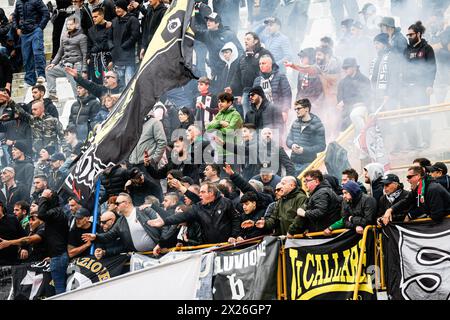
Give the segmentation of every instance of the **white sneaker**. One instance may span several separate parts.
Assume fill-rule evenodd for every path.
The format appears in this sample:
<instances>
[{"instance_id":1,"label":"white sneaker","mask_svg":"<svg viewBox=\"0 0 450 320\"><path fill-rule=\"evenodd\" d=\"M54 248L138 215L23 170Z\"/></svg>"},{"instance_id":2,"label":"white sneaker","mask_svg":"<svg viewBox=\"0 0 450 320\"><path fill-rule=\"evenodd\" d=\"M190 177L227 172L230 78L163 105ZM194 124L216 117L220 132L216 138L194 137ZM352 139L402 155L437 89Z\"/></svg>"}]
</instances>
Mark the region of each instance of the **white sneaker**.
<instances>
[{"instance_id":1,"label":"white sneaker","mask_svg":"<svg viewBox=\"0 0 450 320\"><path fill-rule=\"evenodd\" d=\"M36 82L42 84L46 82L46 81L45 77L41 76L38 77Z\"/></svg>"}]
</instances>

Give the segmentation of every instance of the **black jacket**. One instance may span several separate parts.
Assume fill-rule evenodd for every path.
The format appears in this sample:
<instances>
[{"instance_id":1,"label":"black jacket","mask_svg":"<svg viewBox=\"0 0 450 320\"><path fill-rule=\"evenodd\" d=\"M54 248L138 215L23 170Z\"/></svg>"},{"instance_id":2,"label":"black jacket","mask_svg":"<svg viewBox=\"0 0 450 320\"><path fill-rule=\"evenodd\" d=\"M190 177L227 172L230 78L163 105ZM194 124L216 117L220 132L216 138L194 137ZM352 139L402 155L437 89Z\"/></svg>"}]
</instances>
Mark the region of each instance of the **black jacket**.
<instances>
[{"instance_id":1,"label":"black jacket","mask_svg":"<svg viewBox=\"0 0 450 320\"><path fill-rule=\"evenodd\" d=\"M272 56L270 52L264 48L258 47L252 54L248 53L241 55L239 59L239 64L236 71L235 75L232 81L232 91L235 96L242 96L244 88L247 90L253 87L254 80L258 77L260 72L259 63L259 58L264 55L268 55Z\"/></svg>"},{"instance_id":2,"label":"black jacket","mask_svg":"<svg viewBox=\"0 0 450 320\"><path fill-rule=\"evenodd\" d=\"M0 87L2 88L6 87L7 82L8 83L12 84L12 82L13 72L10 60L7 58L9 57L4 54L0 54Z\"/></svg>"},{"instance_id":3,"label":"black jacket","mask_svg":"<svg viewBox=\"0 0 450 320\"><path fill-rule=\"evenodd\" d=\"M162 2L154 9L150 4L147 8L146 13L143 19L142 24L143 28L142 35L142 48L146 50L164 15L168 8Z\"/></svg>"},{"instance_id":4,"label":"black jacket","mask_svg":"<svg viewBox=\"0 0 450 320\"><path fill-rule=\"evenodd\" d=\"M404 53L404 56L406 61L403 70L403 82L409 84L414 84L425 88L428 87L433 87L437 69L435 55L433 48L429 45L425 39L421 39L423 40L415 47L409 44Z\"/></svg>"},{"instance_id":5,"label":"black jacket","mask_svg":"<svg viewBox=\"0 0 450 320\"><path fill-rule=\"evenodd\" d=\"M70 114L69 119L69 124L73 125L84 124L88 124L88 130L92 129L91 122L93 122L95 116L100 109L100 104L96 97L90 94L85 97L77 97L77 99L72 105Z\"/></svg>"},{"instance_id":6,"label":"black jacket","mask_svg":"<svg viewBox=\"0 0 450 320\"><path fill-rule=\"evenodd\" d=\"M345 224L345 228L350 229L356 228L358 226L364 227L374 223L377 211L377 204L375 198L372 197L365 194L361 193L359 197L355 199L352 199L352 202L343 201L342 208L342 215ZM352 217L351 221L347 221L351 215Z\"/></svg>"},{"instance_id":7,"label":"black jacket","mask_svg":"<svg viewBox=\"0 0 450 320\"><path fill-rule=\"evenodd\" d=\"M108 257L115 256L121 253L125 252L125 250L122 241L118 238L114 240L109 242L98 245L98 247L104 250L105 250L105 257ZM99 231L100 229L99 234L103 234L105 233L100 227Z\"/></svg>"},{"instance_id":8,"label":"black jacket","mask_svg":"<svg viewBox=\"0 0 450 320\"><path fill-rule=\"evenodd\" d=\"M101 183L106 191L105 197L101 201L102 203L107 200L111 196L116 196L120 193L124 191L124 187L129 178L127 169L122 168L119 164L108 170L104 170L100 177Z\"/></svg>"},{"instance_id":9,"label":"black jacket","mask_svg":"<svg viewBox=\"0 0 450 320\"><path fill-rule=\"evenodd\" d=\"M21 30L23 34L28 34L32 32L37 28L44 30L50 18L49 12L47 7L42 0L17 0L15 8L13 15L13 28Z\"/></svg>"},{"instance_id":10,"label":"black jacket","mask_svg":"<svg viewBox=\"0 0 450 320\"><path fill-rule=\"evenodd\" d=\"M112 228L106 233L98 234L95 241L99 243L108 243L114 241L120 237L124 250L133 252L137 250L134 246L129 227L126 219L124 216L120 216ZM150 227L147 223L148 220L152 220L157 218L156 212L152 208L147 208L144 210L140 210L136 207L136 215L137 219L140 223L148 235L154 242L155 244L159 243L161 237L167 233L168 229L167 227L159 228Z\"/></svg>"},{"instance_id":11,"label":"black jacket","mask_svg":"<svg viewBox=\"0 0 450 320\"><path fill-rule=\"evenodd\" d=\"M112 43L110 39L112 38L111 33L112 32L111 28L106 28L106 22L102 25L93 25L88 31L88 54L95 54L103 52L111 52L112 47Z\"/></svg>"},{"instance_id":12,"label":"black jacket","mask_svg":"<svg viewBox=\"0 0 450 320\"><path fill-rule=\"evenodd\" d=\"M43 197L40 198L38 204L39 204L38 215L39 219L45 222L45 231L50 257L55 257L67 252L67 248L69 228L68 218L61 207L59 207L59 200L57 194L55 193L52 198L48 199Z\"/></svg>"},{"instance_id":13,"label":"black jacket","mask_svg":"<svg viewBox=\"0 0 450 320\"><path fill-rule=\"evenodd\" d=\"M13 165L14 170L15 168L15 177L16 181L17 181L23 185L25 192L30 193L32 184L33 183L34 169L33 161L29 158L25 158L25 160L14 160Z\"/></svg>"},{"instance_id":14,"label":"black jacket","mask_svg":"<svg viewBox=\"0 0 450 320\"><path fill-rule=\"evenodd\" d=\"M324 151L326 147L325 138L325 129L320 119L315 115L311 113L311 122L303 123L301 119L296 119L293 124L287 137L286 146L291 149L293 144L296 144L304 148L303 154L299 154L292 152L291 157L292 162L297 163L309 163L316 159L318 153ZM301 129L302 125L307 125L302 131Z\"/></svg>"},{"instance_id":15,"label":"black jacket","mask_svg":"<svg viewBox=\"0 0 450 320\"><path fill-rule=\"evenodd\" d=\"M365 76L358 70L354 77L350 77L348 76L341 80L338 85L337 100L338 102L343 101L345 106L344 107L344 117L349 116L351 111L354 104L358 103L362 103L369 108L371 100L371 84L369 79Z\"/></svg>"},{"instance_id":16,"label":"black jacket","mask_svg":"<svg viewBox=\"0 0 450 320\"><path fill-rule=\"evenodd\" d=\"M265 97L261 105L258 110L255 105L251 103L251 107L245 116L245 123L251 123L255 125L257 129L262 129L268 127L274 129L282 128L283 122L281 111L281 108L270 103Z\"/></svg>"},{"instance_id":17,"label":"black jacket","mask_svg":"<svg viewBox=\"0 0 450 320\"><path fill-rule=\"evenodd\" d=\"M17 120L13 120L2 122L0 122L0 132L5 132L5 139L24 143L27 148L24 152L27 156L32 154L32 133L30 125L25 121L19 119L15 119Z\"/></svg>"},{"instance_id":18,"label":"black jacket","mask_svg":"<svg viewBox=\"0 0 450 320\"><path fill-rule=\"evenodd\" d=\"M140 28L138 19L136 17L129 14L127 14L123 17L117 17L113 19L112 24L112 39L114 46L112 50L112 56L114 64L120 66L131 65L135 65L136 55L136 43L138 42L140 35Z\"/></svg>"},{"instance_id":19,"label":"black jacket","mask_svg":"<svg viewBox=\"0 0 450 320\"><path fill-rule=\"evenodd\" d=\"M19 201L22 200L28 201L30 192L23 184L17 182L16 186L11 188L12 189L7 189L5 185L5 189L6 193L5 196L6 202L4 202L4 207L6 208L6 212L9 214L14 215L13 208L14 210L14 204Z\"/></svg>"},{"instance_id":20,"label":"black jacket","mask_svg":"<svg viewBox=\"0 0 450 320\"><path fill-rule=\"evenodd\" d=\"M7 240L12 240L20 238L26 236L25 230L23 229L15 216L11 214L5 214L0 220L0 238ZM0 250L0 266L5 265L10 265L18 263L18 248L15 246L10 246L10 247Z\"/></svg>"},{"instance_id":21,"label":"black jacket","mask_svg":"<svg viewBox=\"0 0 450 320\"><path fill-rule=\"evenodd\" d=\"M450 191L450 176L446 175L440 177L436 179L435 179L437 183L441 184L449 193Z\"/></svg>"},{"instance_id":22,"label":"black jacket","mask_svg":"<svg viewBox=\"0 0 450 320\"><path fill-rule=\"evenodd\" d=\"M410 192L408 196L390 208L393 210L393 214L397 214L397 212L404 210L408 210L408 215L412 218L417 218L424 214L431 218L433 220L437 222L441 221L446 215L450 213L450 194L439 184L433 180L427 179L425 188L425 192L423 202L419 199L417 189Z\"/></svg>"},{"instance_id":23,"label":"black jacket","mask_svg":"<svg viewBox=\"0 0 450 320\"><path fill-rule=\"evenodd\" d=\"M332 224L340 219L341 207L341 203L340 199L333 190L327 180L324 180L317 186L308 199L306 204L305 215L308 221L307 223L309 232L315 232L322 231Z\"/></svg>"},{"instance_id":24,"label":"black jacket","mask_svg":"<svg viewBox=\"0 0 450 320\"><path fill-rule=\"evenodd\" d=\"M59 170L53 171L55 170L51 170L48 177L48 185L50 189L55 190L59 190L59 189L62 185L66 177L66 175L58 169Z\"/></svg>"},{"instance_id":25,"label":"black jacket","mask_svg":"<svg viewBox=\"0 0 450 320\"><path fill-rule=\"evenodd\" d=\"M388 199L386 195L382 196L378 203L378 217L382 217L386 211L388 209L395 205L400 201L407 198L409 196L409 192L403 189L399 196L395 199L393 203L391 203ZM406 215L407 215L408 211L407 209L402 209L404 210L399 210L393 213L392 217L392 221L395 222L403 222Z\"/></svg>"},{"instance_id":26,"label":"black jacket","mask_svg":"<svg viewBox=\"0 0 450 320\"><path fill-rule=\"evenodd\" d=\"M230 178L233 183L237 188L241 190L242 193L250 192L254 192L257 195L258 199L257 208L267 208L268 205L274 201L274 200L271 195L268 194L263 192L258 192L248 182L249 179L245 179L242 175L235 173L234 174L230 176Z\"/></svg>"},{"instance_id":27,"label":"black jacket","mask_svg":"<svg viewBox=\"0 0 450 320\"><path fill-rule=\"evenodd\" d=\"M227 242L230 237L238 237L240 232L240 217L234 208L232 202L218 193L215 200L211 203L204 205L200 203L194 204L190 210L182 214L174 215L163 219L166 225L171 225L178 224L182 222L186 222L196 221L201 225L205 243L216 243Z\"/></svg>"}]
</instances>

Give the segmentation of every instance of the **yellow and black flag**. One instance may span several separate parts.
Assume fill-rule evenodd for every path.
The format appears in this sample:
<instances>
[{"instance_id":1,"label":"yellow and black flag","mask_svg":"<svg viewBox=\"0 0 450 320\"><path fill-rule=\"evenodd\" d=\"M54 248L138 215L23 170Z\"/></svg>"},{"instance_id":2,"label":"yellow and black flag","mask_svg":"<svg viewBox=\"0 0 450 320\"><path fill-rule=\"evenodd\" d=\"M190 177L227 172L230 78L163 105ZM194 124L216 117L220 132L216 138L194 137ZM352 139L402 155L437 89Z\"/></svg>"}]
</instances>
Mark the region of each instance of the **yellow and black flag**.
<instances>
[{"instance_id":1,"label":"yellow and black flag","mask_svg":"<svg viewBox=\"0 0 450 320\"><path fill-rule=\"evenodd\" d=\"M76 196L84 203L88 201L96 179L101 172L127 158L137 143L140 137L145 116L146 116L162 94L171 89L184 85L193 77L191 69L194 40L194 33L190 25L193 18L194 0L174 0L164 16L146 51L144 58L132 80L128 84L109 116L96 131L94 135L89 141L88 147L79 158L73 167L63 186L66 191Z\"/></svg>"}]
</instances>

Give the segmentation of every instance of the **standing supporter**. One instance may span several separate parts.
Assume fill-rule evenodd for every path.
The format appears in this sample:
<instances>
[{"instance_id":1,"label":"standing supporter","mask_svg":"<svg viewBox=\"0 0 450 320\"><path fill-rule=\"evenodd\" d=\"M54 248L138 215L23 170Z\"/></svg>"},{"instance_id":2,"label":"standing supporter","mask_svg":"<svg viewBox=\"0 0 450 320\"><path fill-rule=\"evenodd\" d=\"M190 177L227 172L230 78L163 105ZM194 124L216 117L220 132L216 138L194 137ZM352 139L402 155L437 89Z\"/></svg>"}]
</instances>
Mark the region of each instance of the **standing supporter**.
<instances>
[{"instance_id":1,"label":"standing supporter","mask_svg":"<svg viewBox=\"0 0 450 320\"><path fill-rule=\"evenodd\" d=\"M225 89L233 94L237 99L237 103L243 105L243 115L244 118L250 107L248 96L249 91L253 86L254 80L258 77L260 72L259 63L259 58L265 55L271 55L271 53L266 49L262 47L260 38L255 32L246 32L244 39L245 51L238 59L238 66L230 87Z\"/></svg>"},{"instance_id":2,"label":"standing supporter","mask_svg":"<svg viewBox=\"0 0 450 320\"><path fill-rule=\"evenodd\" d=\"M72 9L71 4L72 6L72 0L57 0L56 3L56 8L53 12L51 17L51 21L53 25L52 32L52 53L51 60L55 57L59 49L60 44L61 34L65 25L65 20L70 14Z\"/></svg>"},{"instance_id":3,"label":"standing supporter","mask_svg":"<svg viewBox=\"0 0 450 320\"><path fill-rule=\"evenodd\" d=\"M187 130L190 126L194 124L194 117L192 113L190 108L186 107L182 107L178 112L178 118L180 125L179 123L178 129L183 129Z\"/></svg>"},{"instance_id":4,"label":"standing supporter","mask_svg":"<svg viewBox=\"0 0 450 320\"><path fill-rule=\"evenodd\" d=\"M351 30L351 45L350 50L345 53L345 57L355 57L360 65L361 72L366 75L369 74L370 63L374 56L372 48L373 48L371 39L365 34L363 25L357 21L352 24Z\"/></svg>"},{"instance_id":5,"label":"standing supporter","mask_svg":"<svg viewBox=\"0 0 450 320\"><path fill-rule=\"evenodd\" d=\"M25 192L30 193L33 181L34 167L32 159L24 153L28 150L27 146L20 142L16 142L12 147L12 155L13 161L12 166L15 171L15 177L18 182L24 186Z\"/></svg>"},{"instance_id":6,"label":"standing supporter","mask_svg":"<svg viewBox=\"0 0 450 320\"><path fill-rule=\"evenodd\" d=\"M89 250L91 245L90 241L86 242L82 241L81 236L89 230L92 229L92 223L90 220L90 212L84 208L79 208L75 214L75 221L76 223L74 228L70 229L68 236L68 245L67 250L69 259L80 257L84 256L89 254Z\"/></svg>"},{"instance_id":7,"label":"standing supporter","mask_svg":"<svg viewBox=\"0 0 450 320\"><path fill-rule=\"evenodd\" d=\"M240 25L240 19L236 19L240 14L239 10L240 6L240 0L212 0L212 7L214 11L221 15L224 27L229 27L233 32L237 33L239 29Z\"/></svg>"},{"instance_id":8,"label":"standing supporter","mask_svg":"<svg viewBox=\"0 0 450 320\"><path fill-rule=\"evenodd\" d=\"M26 235L24 230L21 226L16 218L11 214L7 214L4 205L0 200L0 240L1 238L0 247L0 266L11 265L18 264L18 250L13 246L8 246L2 245L4 241L12 240L24 237Z\"/></svg>"},{"instance_id":9,"label":"standing supporter","mask_svg":"<svg viewBox=\"0 0 450 320\"><path fill-rule=\"evenodd\" d=\"M76 82L72 77L68 77L64 67L68 67L77 69L77 71L87 73L87 36L82 31L80 27L79 22L75 16L67 17L66 24L67 32L64 32L61 37L61 45L56 55L46 69L47 71L49 97L53 100L58 100L56 90L56 77L67 77L70 82L75 97L77 95L76 86Z\"/></svg>"},{"instance_id":10,"label":"standing supporter","mask_svg":"<svg viewBox=\"0 0 450 320\"><path fill-rule=\"evenodd\" d=\"M17 0L14 12L13 13L13 27L16 31L18 36L20 37L22 54L24 63L25 75L25 83L30 86L36 85L36 81L45 82L45 64L44 41L43 32L50 18L48 10L42 0Z\"/></svg>"},{"instance_id":11,"label":"standing supporter","mask_svg":"<svg viewBox=\"0 0 450 320\"><path fill-rule=\"evenodd\" d=\"M100 104L96 97L90 94L83 86L77 85L76 89L77 95L77 100L72 104L70 113L68 126L75 126L77 131L77 139L83 142L87 138L89 133L93 128L92 123L94 122L94 118L98 112L100 108Z\"/></svg>"},{"instance_id":12,"label":"standing supporter","mask_svg":"<svg viewBox=\"0 0 450 320\"><path fill-rule=\"evenodd\" d=\"M225 65L220 74L218 74L214 82L214 92L218 93L220 92L224 92L225 88L230 88L236 73L239 66L239 54L236 46L231 42L225 44L223 48L220 51L219 55L221 60L225 62Z\"/></svg>"},{"instance_id":13,"label":"standing supporter","mask_svg":"<svg viewBox=\"0 0 450 320\"><path fill-rule=\"evenodd\" d=\"M384 168L382 164L378 163L369 163L364 169L364 175L365 183L370 185L371 191L371 195L375 198L378 204L380 199L383 195L383 185L382 181L384 173Z\"/></svg>"},{"instance_id":14,"label":"standing supporter","mask_svg":"<svg viewBox=\"0 0 450 320\"><path fill-rule=\"evenodd\" d=\"M59 118L59 114L57 109L56 107L50 98L45 98L46 89L44 85L40 84L38 84L32 87L32 94L33 100L28 103L28 104L24 106L24 110L31 114L31 108L33 101L39 100L43 102L44 104L44 111L51 116L57 118Z\"/></svg>"},{"instance_id":15,"label":"standing supporter","mask_svg":"<svg viewBox=\"0 0 450 320\"><path fill-rule=\"evenodd\" d=\"M136 167L133 167L129 172L129 179L125 185L125 190L131 195L133 202L137 207L143 204L146 196L151 195L156 196L161 202L163 198L162 194L162 190L158 182L146 175Z\"/></svg>"},{"instance_id":16,"label":"standing supporter","mask_svg":"<svg viewBox=\"0 0 450 320\"><path fill-rule=\"evenodd\" d=\"M195 98L193 102L193 108L195 111L195 122L201 122L202 126L201 129L204 130L207 125L211 122L214 116L218 111L218 101L217 96L211 93L210 86L210 80L206 77L202 77L198 79L198 83L197 87L200 95Z\"/></svg>"},{"instance_id":17,"label":"standing supporter","mask_svg":"<svg viewBox=\"0 0 450 320\"><path fill-rule=\"evenodd\" d=\"M2 201L3 211L6 214L13 215L14 207L15 203L21 200L27 200L29 197L29 190L26 189L20 184L15 180L15 172L14 168L10 167L4 167L1 172L1 181L3 186L0 190L0 197L6 200Z\"/></svg>"},{"instance_id":18,"label":"standing supporter","mask_svg":"<svg viewBox=\"0 0 450 320\"><path fill-rule=\"evenodd\" d=\"M285 175L291 176L295 175L295 168L294 164L289 157L283 147L279 145L277 141L273 139L273 132L271 128L264 127L261 131L260 150L264 150L262 152L263 163L269 163L275 170L278 166L277 176L282 176L282 169L285 168ZM264 156L268 158L264 159Z\"/></svg>"},{"instance_id":19,"label":"standing supporter","mask_svg":"<svg viewBox=\"0 0 450 320\"><path fill-rule=\"evenodd\" d=\"M48 180L46 175L35 175L34 177L33 184L34 190L32 194L31 195L31 201L37 203L42 194L45 189L48 189Z\"/></svg>"},{"instance_id":20,"label":"standing supporter","mask_svg":"<svg viewBox=\"0 0 450 320\"><path fill-rule=\"evenodd\" d=\"M94 255L97 259L101 259L104 257L108 257L117 255L124 251L120 238L119 237L114 240L100 245L95 249ZM105 211L100 218L100 225L101 229L99 231L100 234L108 232L114 226L116 222L119 217L112 211Z\"/></svg>"},{"instance_id":21,"label":"standing supporter","mask_svg":"<svg viewBox=\"0 0 450 320\"><path fill-rule=\"evenodd\" d=\"M65 158L64 154L58 152L52 155L50 161L52 170L49 174L48 181L48 185L50 189L55 190L59 190L63 183L67 175L64 171L63 173L62 167L66 159Z\"/></svg>"},{"instance_id":22,"label":"standing supporter","mask_svg":"<svg viewBox=\"0 0 450 320\"><path fill-rule=\"evenodd\" d=\"M88 36L88 63L89 79L98 84L103 84L103 78L108 70L108 66L112 63L111 49L112 51L111 34L111 29L108 25L108 21L105 20L104 8L98 7L92 10L92 17L94 22L93 26L89 28L87 36Z\"/></svg>"},{"instance_id":23,"label":"standing supporter","mask_svg":"<svg viewBox=\"0 0 450 320\"><path fill-rule=\"evenodd\" d=\"M164 3L160 0L150 0L147 9L144 11L145 13L141 24L142 28L142 42L140 52L140 59L142 60L147 49L149 44L151 41L167 9Z\"/></svg>"},{"instance_id":24,"label":"standing supporter","mask_svg":"<svg viewBox=\"0 0 450 320\"><path fill-rule=\"evenodd\" d=\"M111 198L119 195L124 189L125 185L129 179L127 169L123 168L120 164L118 164L110 168L105 169L100 176L101 184L105 189L105 193L104 197L99 201L102 203Z\"/></svg>"},{"instance_id":25,"label":"standing supporter","mask_svg":"<svg viewBox=\"0 0 450 320\"><path fill-rule=\"evenodd\" d=\"M86 7L88 11L92 17L93 23L95 24L94 14L93 14L96 9L102 9L106 21L111 22L116 15L114 8L114 1L112 0L88 0L88 3Z\"/></svg>"},{"instance_id":26,"label":"standing supporter","mask_svg":"<svg viewBox=\"0 0 450 320\"><path fill-rule=\"evenodd\" d=\"M283 116L283 122L287 122L287 114L291 105L292 93L289 82L285 74L281 73L277 64L273 63L271 56L267 55L261 57L259 61L260 71L260 76L254 80L253 87L261 86L264 91L267 100L275 105L275 107L281 111Z\"/></svg>"},{"instance_id":27,"label":"standing supporter","mask_svg":"<svg viewBox=\"0 0 450 320\"><path fill-rule=\"evenodd\" d=\"M295 166L296 174L297 175L303 171L311 162L315 160L317 153L324 151L326 147L325 138L325 129L320 119L315 115L311 113L311 102L307 99L295 101L294 108L297 114L297 118L294 122L287 137L286 146L292 150L291 159Z\"/></svg>"},{"instance_id":28,"label":"standing supporter","mask_svg":"<svg viewBox=\"0 0 450 320\"><path fill-rule=\"evenodd\" d=\"M254 125L256 130L261 130L264 128L268 128L282 130L284 123L284 119L287 119L287 114L288 110L282 110L279 105L273 102L268 100L264 91L261 86L256 86L251 88L249 92L249 98L251 105L250 109L245 116L245 123L250 123Z\"/></svg>"},{"instance_id":29,"label":"standing supporter","mask_svg":"<svg viewBox=\"0 0 450 320\"><path fill-rule=\"evenodd\" d=\"M118 74L121 83L128 84L136 71L136 45L140 36L139 20L134 16L127 13L128 4L126 0L117 0L115 3L115 8L117 16L112 21L112 41L114 46L112 50L112 58L114 67Z\"/></svg>"},{"instance_id":30,"label":"standing supporter","mask_svg":"<svg viewBox=\"0 0 450 320\"><path fill-rule=\"evenodd\" d=\"M396 27L394 18L390 17L383 17L379 25L381 33L388 34L389 38L389 43L391 47L394 54L398 56L402 56L408 44L406 39L401 32L401 27Z\"/></svg>"},{"instance_id":31,"label":"standing supporter","mask_svg":"<svg viewBox=\"0 0 450 320\"><path fill-rule=\"evenodd\" d=\"M23 229L25 230L27 234L29 233L30 229L30 207L29 203L24 200L20 200L14 204L14 208L13 211L15 216L18 220Z\"/></svg>"}]
</instances>

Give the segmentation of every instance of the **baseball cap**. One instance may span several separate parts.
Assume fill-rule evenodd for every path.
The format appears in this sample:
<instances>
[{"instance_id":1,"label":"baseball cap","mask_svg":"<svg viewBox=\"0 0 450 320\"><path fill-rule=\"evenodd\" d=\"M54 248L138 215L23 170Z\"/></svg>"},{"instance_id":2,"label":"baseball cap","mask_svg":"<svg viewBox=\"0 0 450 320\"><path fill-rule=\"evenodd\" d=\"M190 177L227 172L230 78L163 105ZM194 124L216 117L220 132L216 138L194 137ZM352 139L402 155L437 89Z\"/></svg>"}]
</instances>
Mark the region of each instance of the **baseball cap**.
<instances>
[{"instance_id":1,"label":"baseball cap","mask_svg":"<svg viewBox=\"0 0 450 320\"><path fill-rule=\"evenodd\" d=\"M442 162L437 162L432 165L433 166L427 167L426 166L427 171L432 172L441 171L443 175L446 175L448 172L447 166Z\"/></svg>"},{"instance_id":2,"label":"baseball cap","mask_svg":"<svg viewBox=\"0 0 450 320\"><path fill-rule=\"evenodd\" d=\"M90 212L86 209L85 208L81 208L76 211L75 216L76 219L80 219L85 217L89 217L91 216Z\"/></svg>"},{"instance_id":3,"label":"baseball cap","mask_svg":"<svg viewBox=\"0 0 450 320\"><path fill-rule=\"evenodd\" d=\"M57 160L65 161L65 157L64 154L60 153L56 153L52 155L50 161L59 161Z\"/></svg>"},{"instance_id":4,"label":"baseball cap","mask_svg":"<svg viewBox=\"0 0 450 320\"><path fill-rule=\"evenodd\" d=\"M388 174L384 176L383 175L381 182L386 185L387 185L394 182L399 183L400 183L399 177L397 175L393 174Z\"/></svg>"}]
</instances>

